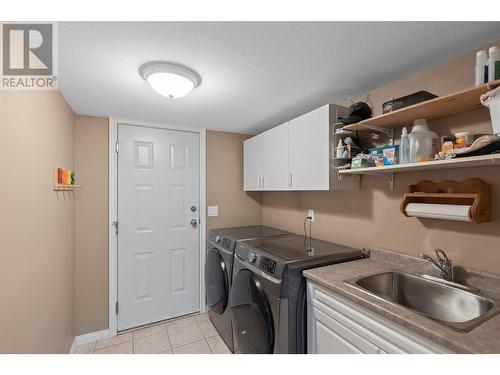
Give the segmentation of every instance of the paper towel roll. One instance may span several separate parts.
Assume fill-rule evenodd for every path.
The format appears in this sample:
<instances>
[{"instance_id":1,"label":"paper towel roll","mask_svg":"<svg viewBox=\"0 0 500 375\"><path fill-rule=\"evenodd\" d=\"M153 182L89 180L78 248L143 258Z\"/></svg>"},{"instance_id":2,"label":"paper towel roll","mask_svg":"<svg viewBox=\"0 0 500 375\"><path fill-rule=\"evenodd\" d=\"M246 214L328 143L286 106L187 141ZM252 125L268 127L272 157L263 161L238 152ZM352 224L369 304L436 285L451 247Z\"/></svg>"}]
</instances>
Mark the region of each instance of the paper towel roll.
<instances>
[{"instance_id":1,"label":"paper towel roll","mask_svg":"<svg viewBox=\"0 0 500 375\"><path fill-rule=\"evenodd\" d=\"M472 222L472 219L469 214L471 206L469 205L434 204L420 203L408 203L405 210L408 216L415 217L433 218L460 221Z\"/></svg>"}]
</instances>

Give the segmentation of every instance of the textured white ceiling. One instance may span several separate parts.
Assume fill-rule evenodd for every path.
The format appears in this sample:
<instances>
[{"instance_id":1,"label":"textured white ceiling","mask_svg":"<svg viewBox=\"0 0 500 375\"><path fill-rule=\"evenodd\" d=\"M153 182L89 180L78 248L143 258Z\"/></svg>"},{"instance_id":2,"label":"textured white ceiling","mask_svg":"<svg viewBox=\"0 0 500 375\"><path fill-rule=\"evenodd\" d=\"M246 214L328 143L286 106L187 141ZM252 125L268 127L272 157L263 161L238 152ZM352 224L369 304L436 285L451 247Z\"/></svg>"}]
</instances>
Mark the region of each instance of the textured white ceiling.
<instances>
[{"instance_id":1,"label":"textured white ceiling","mask_svg":"<svg viewBox=\"0 0 500 375\"><path fill-rule=\"evenodd\" d=\"M356 95L377 87L500 38L500 22L490 22L267 22L64 22L59 25L60 58L59 88L77 114L108 116L245 133L256 133L286 121L323 104L339 102L344 99L347 92ZM184 98L168 99L157 95L138 74L138 66L150 60L168 60L188 65L202 76L202 85Z\"/></svg>"}]
</instances>

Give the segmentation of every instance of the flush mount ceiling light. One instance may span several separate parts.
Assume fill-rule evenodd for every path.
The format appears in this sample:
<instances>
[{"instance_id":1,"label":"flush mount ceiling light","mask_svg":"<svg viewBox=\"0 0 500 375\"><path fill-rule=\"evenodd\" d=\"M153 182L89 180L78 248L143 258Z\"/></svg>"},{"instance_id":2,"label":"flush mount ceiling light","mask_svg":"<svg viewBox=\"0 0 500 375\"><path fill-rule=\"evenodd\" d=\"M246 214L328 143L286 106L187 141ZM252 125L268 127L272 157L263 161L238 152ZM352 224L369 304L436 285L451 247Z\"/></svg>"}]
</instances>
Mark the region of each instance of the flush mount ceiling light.
<instances>
[{"instance_id":1,"label":"flush mount ceiling light","mask_svg":"<svg viewBox=\"0 0 500 375\"><path fill-rule=\"evenodd\" d=\"M188 67L177 63L162 61L156 61L143 64L139 69L140 74L157 93L163 96L171 98L177 98L185 96L201 83L201 78L198 73Z\"/></svg>"}]
</instances>

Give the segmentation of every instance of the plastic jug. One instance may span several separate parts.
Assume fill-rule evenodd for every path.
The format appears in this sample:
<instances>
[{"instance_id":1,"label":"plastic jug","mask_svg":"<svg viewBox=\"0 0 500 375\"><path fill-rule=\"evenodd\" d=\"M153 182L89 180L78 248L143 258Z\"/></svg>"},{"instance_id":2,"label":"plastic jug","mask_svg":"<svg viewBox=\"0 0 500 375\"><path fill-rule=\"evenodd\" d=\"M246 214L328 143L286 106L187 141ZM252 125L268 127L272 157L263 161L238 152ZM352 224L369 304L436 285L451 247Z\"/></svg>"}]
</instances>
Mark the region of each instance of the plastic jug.
<instances>
[{"instance_id":1,"label":"plastic jug","mask_svg":"<svg viewBox=\"0 0 500 375\"><path fill-rule=\"evenodd\" d=\"M437 134L429 130L426 119L418 119L414 121L414 125L411 133L409 137L410 139L410 162L422 162L432 160L434 157L434 140L437 139Z\"/></svg>"}]
</instances>

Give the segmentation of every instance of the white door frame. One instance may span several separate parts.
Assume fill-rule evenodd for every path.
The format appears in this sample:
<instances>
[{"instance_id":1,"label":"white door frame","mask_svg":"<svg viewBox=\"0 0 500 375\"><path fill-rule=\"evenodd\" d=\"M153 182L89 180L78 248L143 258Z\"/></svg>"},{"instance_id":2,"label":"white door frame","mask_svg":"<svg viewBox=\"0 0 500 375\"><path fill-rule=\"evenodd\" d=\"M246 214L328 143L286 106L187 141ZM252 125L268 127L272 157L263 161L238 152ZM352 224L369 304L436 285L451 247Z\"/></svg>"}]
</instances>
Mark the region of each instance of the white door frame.
<instances>
[{"instance_id":1,"label":"white door frame","mask_svg":"<svg viewBox=\"0 0 500 375\"><path fill-rule=\"evenodd\" d=\"M200 195L199 199L200 205L200 232L200 299L199 304L201 313L206 311L204 273L204 267L206 255L206 155L206 128L191 128L179 126L147 122L140 121L126 120L110 117L109 120L109 226L109 319L109 336L115 336L117 333L117 316L116 312L117 292L118 283L117 276L117 257L118 253L117 244L117 237L115 231L114 223L117 219L117 157L116 148L118 124L138 126L161 129L182 131L200 134Z\"/></svg>"}]
</instances>

